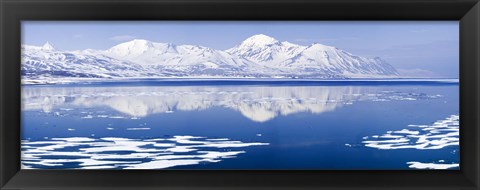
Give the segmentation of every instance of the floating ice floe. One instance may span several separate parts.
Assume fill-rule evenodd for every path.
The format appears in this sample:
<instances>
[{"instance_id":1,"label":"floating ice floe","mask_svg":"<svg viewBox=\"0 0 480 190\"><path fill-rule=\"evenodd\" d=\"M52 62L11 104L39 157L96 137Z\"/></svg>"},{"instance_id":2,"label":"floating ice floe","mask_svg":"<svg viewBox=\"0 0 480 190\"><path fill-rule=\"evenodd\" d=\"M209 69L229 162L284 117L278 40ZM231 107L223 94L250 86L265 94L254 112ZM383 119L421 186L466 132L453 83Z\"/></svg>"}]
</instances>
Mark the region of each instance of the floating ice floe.
<instances>
[{"instance_id":1,"label":"floating ice floe","mask_svg":"<svg viewBox=\"0 0 480 190\"><path fill-rule=\"evenodd\" d=\"M81 118L86 119L92 119L94 117L92 115L89 115L85 116L81 117Z\"/></svg>"},{"instance_id":2,"label":"floating ice floe","mask_svg":"<svg viewBox=\"0 0 480 190\"><path fill-rule=\"evenodd\" d=\"M440 149L449 146L459 146L459 115L452 115L445 119L437 121L430 125L408 125L409 129L404 129L397 131L389 131L383 135L375 135L368 137L364 137L362 142L367 147L382 149Z\"/></svg>"},{"instance_id":3,"label":"floating ice floe","mask_svg":"<svg viewBox=\"0 0 480 190\"><path fill-rule=\"evenodd\" d=\"M459 164L458 163L446 164L442 162L440 163L425 163L413 161L411 162L407 162L408 165L409 163L409 168L420 169L447 169L458 168L459 166Z\"/></svg>"},{"instance_id":4,"label":"floating ice floe","mask_svg":"<svg viewBox=\"0 0 480 190\"><path fill-rule=\"evenodd\" d=\"M127 130L149 130L152 128L127 128Z\"/></svg>"},{"instance_id":5,"label":"floating ice floe","mask_svg":"<svg viewBox=\"0 0 480 190\"><path fill-rule=\"evenodd\" d=\"M210 139L205 137L187 136L175 136L171 138L134 139L113 137L101 138L74 137L62 138L53 138L49 140L34 141L28 140L22 140L22 169L54 168L100 169L160 169L178 166L220 162L224 159L230 158L234 158L238 155L246 152L240 149L245 147L270 145L268 143L252 142L248 143L239 141L235 141L225 138Z\"/></svg>"},{"instance_id":6,"label":"floating ice floe","mask_svg":"<svg viewBox=\"0 0 480 190\"><path fill-rule=\"evenodd\" d=\"M408 125L409 129L404 129L396 131L387 131L386 134L380 135L367 136L362 138L363 139L362 143L367 147L382 149L417 149L421 150L432 149L441 149L448 146L459 146L459 115L451 115L445 119L437 121L429 125L413 125L415 124ZM426 163L415 161L407 162L409 168L420 169L450 169L459 167L459 163L452 163L448 164L443 160L439 160L438 163ZM457 152L453 149L453 153Z\"/></svg>"},{"instance_id":7,"label":"floating ice floe","mask_svg":"<svg viewBox=\"0 0 480 190\"><path fill-rule=\"evenodd\" d=\"M116 119L122 119L126 117L120 116L111 116L107 118Z\"/></svg>"}]
</instances>

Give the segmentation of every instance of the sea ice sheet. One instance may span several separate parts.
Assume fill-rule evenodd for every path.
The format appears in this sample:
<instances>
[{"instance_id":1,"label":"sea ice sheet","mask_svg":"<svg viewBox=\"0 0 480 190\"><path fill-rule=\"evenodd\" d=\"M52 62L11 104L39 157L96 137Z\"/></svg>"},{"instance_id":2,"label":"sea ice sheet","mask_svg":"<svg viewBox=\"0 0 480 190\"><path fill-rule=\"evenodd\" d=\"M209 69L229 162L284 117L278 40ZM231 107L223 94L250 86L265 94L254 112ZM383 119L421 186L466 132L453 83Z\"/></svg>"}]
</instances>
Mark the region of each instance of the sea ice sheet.
<instances>
[{"instance_id":1,"label":"sea ice sheet","mask_svg":"<svg viewBox=\"0 0 480 190\"><path fill-rule=\"evenodd\" d=\"M66 169L70 168L81 169L161 169L184 165L193 165L203 163L213 163L222 161L223 159L234 158L240 154L246 153L246 151L239 149L251 146L260 146L269 145L268 143L252 142L247 143L239 141L233 141L227 138L210 139L205 137L185 136L173 136L175 137L162 139L135 139L111 137L103 138L87 138L81 137L53 138L49 140L36 141L22 140L22 169L51 168L61 168Z\"/></svg>"},{"instance_id":2,"label":"sea ice sheet","mask_svg":"<svg viewBox=\"0 0 480 190\"><path fill-rule=\"evenodd\" d=\"M387 131L386 134L380 135L375 135L363 137L364 141L361 142L367 147L385 150L404 149L430 150L441 149L451 146L459 147L459 115L452 115L442 120L439 120L429 125L408 125L408 129L404 129L395 131ZM411 161L407 162L409 168L420 169L450 169L459 167L459 163L445 163L445 160L440 160L436 162L429 162Z\"/></svg>"},{"instance_id":3,"label":"sea ice sheet","mask_svg":"<svg viewBox=\"0 0 480 190\"><path fill-rule=\"evenodd\" d=\"M440 149L449 146L459 146L459 115L452 115L445 119L437 121L430 125L408 125L409 129L404 129L396 131L387 131L387 133L382 135L376 135L364 137L365 140L361 142L365 144L365 146L380 149Z\"/></svg>"}]
</instances>

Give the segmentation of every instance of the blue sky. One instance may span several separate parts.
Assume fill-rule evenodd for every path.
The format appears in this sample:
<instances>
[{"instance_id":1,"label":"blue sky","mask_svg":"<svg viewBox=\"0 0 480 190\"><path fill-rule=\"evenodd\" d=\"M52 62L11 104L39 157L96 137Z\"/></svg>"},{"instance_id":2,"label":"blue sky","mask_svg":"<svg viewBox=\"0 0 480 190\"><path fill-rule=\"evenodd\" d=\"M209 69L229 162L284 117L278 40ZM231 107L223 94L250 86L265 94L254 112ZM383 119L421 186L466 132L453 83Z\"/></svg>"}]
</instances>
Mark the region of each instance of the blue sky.
<instances>
[{"instance_id":1,"label":"blue sky","mask_svg":"<svg viewBox=\"0 0 480 190\"><path fill-rule=\"evenodd\" d=\"M63 50L107 49L117 44L134 39L145 39L156 42L165 42L177 44L192 44L205 46L221 50L230 48L240 43L245 39L256 34L264 34L275 38L281 41L287 41L298 44L307 45L314 43L320 43L337 47L357 55L371 57L381 57L392 65L405 75L419 76L459 78L459 26L457 21L364 21L360 22L346 21L314 21L310 22L286 21L259 21L253 22L241 21L169 21L147 22L101 21L84 22L86 21L72 21L64 22L54 21L23 21L22 26L22 43L30 45L41 45L48 41L54 44L55 48Z\"/></svg>"}]
</instances>

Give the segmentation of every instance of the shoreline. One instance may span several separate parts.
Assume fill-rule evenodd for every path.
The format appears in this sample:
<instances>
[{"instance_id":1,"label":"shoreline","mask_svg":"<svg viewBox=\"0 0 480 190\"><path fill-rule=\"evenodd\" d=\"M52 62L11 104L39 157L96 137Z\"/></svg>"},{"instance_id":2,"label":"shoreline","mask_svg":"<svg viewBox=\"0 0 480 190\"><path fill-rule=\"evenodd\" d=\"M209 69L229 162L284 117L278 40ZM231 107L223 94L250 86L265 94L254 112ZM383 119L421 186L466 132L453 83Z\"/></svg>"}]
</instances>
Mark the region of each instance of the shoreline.
<instances>
[{"instance_id":1,"label":"shoreline","mask_svg":"<svg viewBox=\"0 0 480 190\"><path fill-rule=\"evenodd\" d=\"M21 79L21 86L52 85L82 85L123 84L128 85L141 84L145 85L146 84L153 85L151 84L166 85L256 85L254 84L261 85L269 84L278 85L296 85L300 84L307 85L319 85L317 84L330 85L345 83L351 85L361 85L366 83L373 84L373 83L394 85L397 84L416 84L420 83L425 84L459 84L459 79L453 78L374 78L358 78L340 79L336 78L328 79L303 79L269 78L126 78L122 79L88 78L60 78L56 79Z\"/></svg>"}]
</instances>

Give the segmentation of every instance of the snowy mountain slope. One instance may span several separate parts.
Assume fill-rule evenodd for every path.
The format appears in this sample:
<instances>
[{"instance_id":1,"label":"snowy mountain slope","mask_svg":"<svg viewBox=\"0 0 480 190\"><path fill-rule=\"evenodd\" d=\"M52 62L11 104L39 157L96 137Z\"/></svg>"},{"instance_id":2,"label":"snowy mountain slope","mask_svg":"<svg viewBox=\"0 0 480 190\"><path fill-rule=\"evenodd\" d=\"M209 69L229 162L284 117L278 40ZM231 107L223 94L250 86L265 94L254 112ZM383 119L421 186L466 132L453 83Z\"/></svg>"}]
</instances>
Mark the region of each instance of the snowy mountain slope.
<instances>
[{"instance_id":1,"label":"snowy mountain slope","mask_svg":"<svg viewBox=\"0 0 480 190\"><path fill-rule=\"evenodd\" d=\"M287 42L280 42L273 38L262 34L258 34L246 39L241 44L230 49L226 50L229 54L235 55L241 58L244 58L256 63L263 65L272 67L279 63L287 60L302 52L306 47L294 44Z\"/></svg>"},{"instance_id":2,"label":"snowy mountain slope","mask_svg":"<svg viewBox=\"0 0 480 190\"><path fill-rule=\"evenodd\" d=\"M77 51L56 51L51 44L47 43L43 47L27 46L22 46L22 64L21 71L23 76L27 78L46 77L68 77L91 78L127 77L136 77L150 74L139 65L126 61L119 60L99 54L94 54Z\"/></svg>"},{"instance_id":3,"label":"snowy mountain slope","mask_svg":"<svg viewBox=\"0 0 480 190\"><path fill-rule=\"evenodd\" d=\"M144 40L139 40L137 39L117 45L105 51L104 54L118 59L131 61L154 70L160 73L167 71L177 76L204 75L211 75L232 76L246 71L255 65L242 59L236 58L225 52L205 47L193 45L178 45L167 43L157 43Z\"/></svg>"},{"instance_id":4,"label":"snowy mountain slope","mask_svg":"<svg viewBox=\"0 0 480 190\"><path fill-rule=\"evenodd\" d=\"M366 58L354 55L334 47L320 44L313 44L309 46L303 46L287 42L281 42L271 37L260 34L248 38L239 45L224 51L196 45L178 45L167 43L159 43L138 39L119 44L106 50L92 50L66 51L56 50L52 44L48 43L40 47L26 45L22 45L22 75L24 79L47 78L60 78L64 77L77 78L125 78L140 77L145 78L168 77L181 77L192 78L199 77L234 78L251 77L274 78L394 78L399 77L398 72L390 65L380 58Z\"/></svg>"},{"instance_id":5,"label":"snowy mountain slope","mask_svg":"<svg viewBox=\"0 0 480 190\"><path fill-rule=\"evenodd\" d=\"M366 58L354 55L334 47L320 44L313 44L309 46L302 46L286 42L280 42L266 35L260 34L251 37L247 39L238 46L227 50L227 52L268 67L279 69L286 73L300 73L304 76L325 78L350 77L398 77L398 72L390 65L379 58Z\"/></svg>"}]
</instances>

